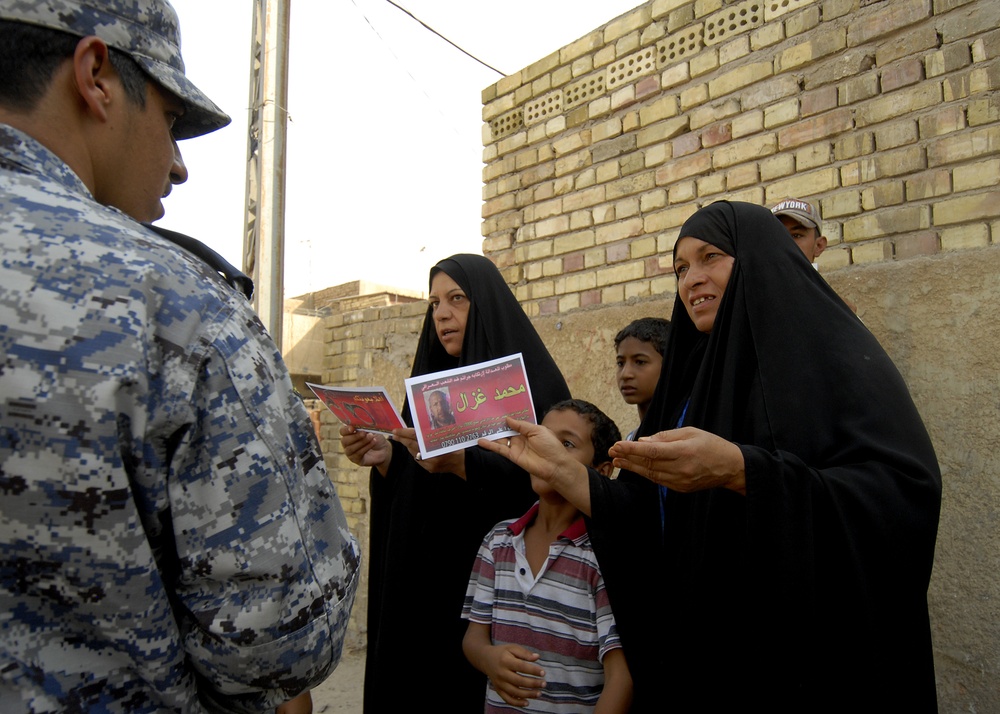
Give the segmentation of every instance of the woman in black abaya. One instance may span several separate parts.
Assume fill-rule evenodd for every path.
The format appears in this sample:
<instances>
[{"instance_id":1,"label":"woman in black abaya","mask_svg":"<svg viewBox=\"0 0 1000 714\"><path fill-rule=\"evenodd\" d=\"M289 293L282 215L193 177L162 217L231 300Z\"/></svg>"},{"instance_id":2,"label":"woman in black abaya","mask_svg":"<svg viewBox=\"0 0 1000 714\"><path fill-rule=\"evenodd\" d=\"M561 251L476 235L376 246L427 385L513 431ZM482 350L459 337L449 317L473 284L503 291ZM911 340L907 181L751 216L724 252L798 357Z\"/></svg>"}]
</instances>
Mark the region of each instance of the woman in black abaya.
<instances>
[{"instance_id":1,"label":"woman in black abaya","mask_svg":"<svg viewBox=\"0 0 1000 714\"><path fill-rule=\"evenodd\" d=\"M591 516L590 528L634 678L639 709L650 711L937 711L926 597L940 508L940 474L931 442L900 375L877 341L808 263L779 222L763 207L722 201L699 210L683 227L673 255L679 285L662 377L638 442L620 442L610 451L624 472L617 482L582 473L562 458L542 429L517 423L523 437L490 446L535 473L538 468L562 494ZM642 571L634 547L649 542L650 500L663 504L655 518L663 540L645 551Z\"/></svg>"},{"instance_id":2,"label":"woman in black abaya","mask_svg":"<svg viewBox=\"0 0 1000 714\"><path fill-rule=\"evenodd\" d=\"M460 616L469 576L483 536L500 520L522 516L536 499L526 472L506 460L477 447L418 462L413 429L397 432L393 441L346 427L340 429L345 452L355 464L372 466L368 610L368 643L365 679L365 711L371 714L404 711L426 704L439 711L471 712L484 710L485 678L466 661L461 645L467 624ZM543 415L549 406L570 396L562 375L496 267L481 255L455 255L437 264L430 272L429 303L411 372L414 377L522 352L536 412ZM403 416L411 427L409 410L404 407Z\"/></svg>"}]
</instances>

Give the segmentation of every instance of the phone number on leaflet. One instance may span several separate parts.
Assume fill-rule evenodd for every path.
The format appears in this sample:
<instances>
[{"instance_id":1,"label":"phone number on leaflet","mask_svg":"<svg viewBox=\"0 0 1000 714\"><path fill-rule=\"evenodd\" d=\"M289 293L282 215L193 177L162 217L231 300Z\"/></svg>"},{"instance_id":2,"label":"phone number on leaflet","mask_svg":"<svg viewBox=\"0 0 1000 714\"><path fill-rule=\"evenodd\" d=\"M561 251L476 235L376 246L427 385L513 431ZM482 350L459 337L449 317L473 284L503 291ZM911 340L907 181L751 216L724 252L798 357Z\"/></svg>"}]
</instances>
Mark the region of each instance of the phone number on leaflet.
<instances>
[{"instance_id":1,"label":"phone number on leaflet","mask_svg":"<svg viewBox=\"0 0 1000 714\"><path fill-rule=\"evenodd\" d=\"M474 440L480 438L487 438L495 434L510 430L506 425L501 425L494 428L484 430L460 439L456 438L443 440L439 442L439 448L446 448L465 443L474 443Z\"/></svg>"}]
</instances>

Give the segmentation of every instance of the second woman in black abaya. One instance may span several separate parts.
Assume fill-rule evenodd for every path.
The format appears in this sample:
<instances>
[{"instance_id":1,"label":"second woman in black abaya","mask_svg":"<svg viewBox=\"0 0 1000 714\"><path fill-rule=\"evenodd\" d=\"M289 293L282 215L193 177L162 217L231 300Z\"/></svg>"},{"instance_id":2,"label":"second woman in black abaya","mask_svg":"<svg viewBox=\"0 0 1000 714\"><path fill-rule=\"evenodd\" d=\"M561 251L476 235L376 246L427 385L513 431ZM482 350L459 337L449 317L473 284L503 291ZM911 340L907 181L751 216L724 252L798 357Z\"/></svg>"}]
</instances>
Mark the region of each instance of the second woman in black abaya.
<instances>
[{"instance_id":1,"label":"second woman in black abaya","mask_svg":"<svg viewBox=\"0 0 1000 714\"><path fill-rule=\"evenodd\" d=\"M611 452L625 472L614 482L591 475L581 498L578 474L548 463L550 483L592 517L589 530L599 556L642 711L925 712L937 710L926 593L932 565L940 502L940 474L931 443L900 375L873 336L807 262L781 225L761 206L721 202L699 210L682 228L674 256L679 285L662 378L640 433L647 441L617 443ZM521 425L527 439L493 446L536 473L529 455L544 453L547 443L537 427ZM637 559L635 543L646 544L661 529L663 538ZM731 266L725 280L713 273L716 260ZM662 501L662 514L649 504Z\"/></svg>"},{"instance_id":2,"label":"second woman in black abaya","mask_svg":"<svg viewBox=\"0 0 1000 714\"><path fill-rule=\"evenodd\" d=\"M454 455L464 476L427 470L448 468L450 455L418 464L404 443L392 441L389 467L383 476L377 467L372 469L368 610L368 644L365 681L365 712L373 713L404 711L426 704L437 711L483 711L486 679L467 662L460 646L467 626L460 616L469 576L481 539L497 522L523 514L535 499L526 473L506 460L475 447ZM432 268L430 302L411 371L413 377L522 352L537 414L543 414L551 404L570 396L563 377L494 264L479 255L455 255ZM467 309L460 334L452 311L463 309ZM361 464L364 454L351 450L351 459ZM360 438L344 435L345 449ZM403 409L408 424L409 410Z\"/></svg>"}]
</instances>

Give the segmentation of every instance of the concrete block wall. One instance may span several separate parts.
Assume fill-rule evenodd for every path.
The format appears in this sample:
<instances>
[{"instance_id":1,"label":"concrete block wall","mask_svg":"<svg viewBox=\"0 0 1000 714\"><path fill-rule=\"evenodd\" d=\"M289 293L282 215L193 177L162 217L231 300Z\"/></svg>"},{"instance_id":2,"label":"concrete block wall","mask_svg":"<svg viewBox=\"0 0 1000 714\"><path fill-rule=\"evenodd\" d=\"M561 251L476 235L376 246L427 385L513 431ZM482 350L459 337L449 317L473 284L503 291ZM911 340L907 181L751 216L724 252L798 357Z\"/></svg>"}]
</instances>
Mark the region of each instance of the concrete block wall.
<instances>
[{"instance_id":1,"label":"concrete block wall","mask_svg":"<svg viewBox=\"0 0 1000 714\"><path fill-rule=\"evenodd\" d=\"M334 386L386 386L397 408L403 410L404 379L409 376L417 341L427 307L426 301L422 301L365 308L336 314L325 319L325 354L323 384ZM324 408L318 414L319 425L318 432L327 467L345 511L350 530L359 540L366 563L350 626L349 646L358 647L365 645L365 625L367 614L367 559L369 551L369 469L356 467L344 456L339 437L340 424L328 409Z\"/></svg>"},{"instance_id":2,"label":"concrete block wall","mask_svg":"<svg viewBox=\"0 0 1000 714\"><path fill-rule=\"evenodd\" d=\"M989 0L653 0L484 90L484 252L502 268L530 316L552 315L578 308L661 294L675 289L669 255L683 220L700 207L721 198L771 205L789 196L818 202L831 246L819 260L822 272L988 245L1000 241L1000 2Z\"/></svg>"},{"instance_id":3,"label":"concrete block wall","mask_svg":"<svg viewBox=\"0 0 1000 714\"><path fill-rule=\"evenodd\" d=\"M1000 421L996 407L1000 402L1000 324L995 307L1000 301L1000 244L862 265L829 273L830 284L840 293L854 296L860 314L899 368L928 427L942 469L944 493L934 570L928 595L941 712L1000 712L1000 578L996 577L1000 554ZM659 295L532 318L533 323L566 378L573 395L599 404L625 432L637 426L636 411L623 402L615 387L613 337L620 327L641 316L670 316L673 295ZM385 385L401 409L404 377L408 376L426 306L425 302L346 313L327 319L327 366L323 383L364 386ZM342 455L336 420L324 407L319 429L328 467L345 508L352 531L362 542L367 568L369 509L368 469L357 468ZM364 574L352 620L350 643L364 645L368 578Z\"/></svg>"},{"instance_id":4,"label":"concrete block wall","mask_svg":"<svg viewBox=\"0 0 1000 714\"><path fill-rule=\"evenodd\" d=\"M484 253L497 263L566 377L573 394L599 404L627 431L635 426L635 410L624 405L614 385L613 335L626 322L645 315L669 316L675 286L669 256L681 224L697 207L724 197L770 204L791 195L819 201L830 246L819 264L834 289L858 303L859 313L899 367L927 424L942 467L945 495L929 602L941 712L1000 711L1000 480L998 405L1000 401L1000 324L994 306L1000 302L1000 6L998 0L775 0L753 3L713 0L653 0L484 90ZM356 309L326 319L324 384L385 385L400 406L426 304ZM333 415L320 413L322 447L353 530L368 554L368 470L355 467L343 456ZM363 581L352 624L352 643L364 644L367 579Z\"/></svg>"}]
</instances>

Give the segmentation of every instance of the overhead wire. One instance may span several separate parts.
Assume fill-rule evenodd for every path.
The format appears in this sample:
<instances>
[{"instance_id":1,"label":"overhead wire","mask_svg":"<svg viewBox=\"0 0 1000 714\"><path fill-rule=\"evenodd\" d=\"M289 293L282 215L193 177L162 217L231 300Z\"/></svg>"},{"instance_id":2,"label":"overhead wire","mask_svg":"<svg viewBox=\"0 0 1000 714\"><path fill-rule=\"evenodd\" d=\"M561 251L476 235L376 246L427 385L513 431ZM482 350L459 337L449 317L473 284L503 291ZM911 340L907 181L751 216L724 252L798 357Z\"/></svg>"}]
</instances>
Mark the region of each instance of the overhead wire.
<instances>
[{"instance_id":1,"label":"overhead wire","mask_svg":"<svg viewBox=\"0 0 1000 714\"><path fill-rule=\"evenodd\" d=\"M429 102L436 107L441 116L448 121L448 125L453 133L460 135L459 131L443 112L434 99L428 93L421 82L417 79L402 60L395 52L391 46L380 33L362 9L358 5L357 0L350 0L375 35L385 45L389 52L414 84Z\"/></svg>"},{"instance_id":2,"label":"overhead wire","mask_svg":"<svg viewBox=\"0 0 1000 714\"><path fill-rule=\"evenodd\" d=\"M436 107L441 116L445 118L452 132L457 135L461 134L434 99L428 93L421 82L416 78L403 61L396 53L390 44L381 34L363 10L358 4L357 0L350 0L355 8L378 39L385 45L389 52L412 81L431 104ZM430 31L481 64L493 71L503 75L500 71L486 64L443 36L414 16L408 11L390 0L386 1L403 12Z\"/></svg>"},{"instance_id":3,"label":"overhead wire","mask_svg":"<svg viewBox=\"0 0 1000 714\"><path fill-rule=\"evenodd\" d=\"M417 17L411 12L392 0L386 0L386 2L407 15L426 29L463 53L478 63L502 76L507 74L499 70L480 59L457 44Z\"/></svg>"}]
</instances>

